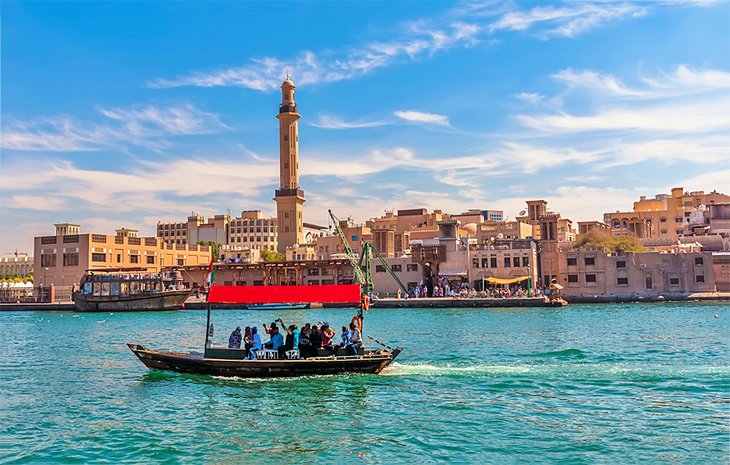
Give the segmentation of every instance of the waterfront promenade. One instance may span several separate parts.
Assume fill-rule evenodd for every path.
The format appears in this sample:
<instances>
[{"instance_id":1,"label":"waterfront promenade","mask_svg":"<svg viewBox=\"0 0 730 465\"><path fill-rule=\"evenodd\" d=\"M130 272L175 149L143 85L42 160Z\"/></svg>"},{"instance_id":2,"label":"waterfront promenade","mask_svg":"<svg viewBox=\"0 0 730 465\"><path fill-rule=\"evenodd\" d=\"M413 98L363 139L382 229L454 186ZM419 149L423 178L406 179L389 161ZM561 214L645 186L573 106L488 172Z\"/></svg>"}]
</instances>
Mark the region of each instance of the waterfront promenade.
<instances>
[{"instance_id":1,"label":"waterfront promenade","mask_svg":"<svg viewBox=\"0 0 730 465\"><path fill-rule=\"evenodd\" d=\"M411 298L407 299L385 298L378 299L373 302L373 307L378 308L503 308L542 307L547 306L545 297L485 298L463 298L442 297L438 298ZM730 293L726 292L667 294L651 297L646 297L632 294L620 295L601 295L565 297L569 304L588 303L600 303L605 304L635 302L723 302L730 301ZM0 312L6 311L75 311L74 305L70 301L60 303L0 303ZM207 308L205 299L192 296L185 304L185 310L197 310ZM216 304L215 309L238 309L242 306L237 304ZM311 308L322 308L322 304L313 304Z\"/></svg>"}]
</instances>

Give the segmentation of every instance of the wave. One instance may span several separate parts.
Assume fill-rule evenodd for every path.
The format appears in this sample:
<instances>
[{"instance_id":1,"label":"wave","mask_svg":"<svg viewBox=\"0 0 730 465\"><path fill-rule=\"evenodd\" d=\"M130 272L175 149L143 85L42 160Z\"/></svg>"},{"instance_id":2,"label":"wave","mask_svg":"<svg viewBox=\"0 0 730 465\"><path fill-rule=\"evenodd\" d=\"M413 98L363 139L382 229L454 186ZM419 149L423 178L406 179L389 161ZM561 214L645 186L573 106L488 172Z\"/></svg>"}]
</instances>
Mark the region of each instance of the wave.
<instances>
[{"instance_id":1,"label":"wave","mask_svg":"<svg viewBox=\"0 0 730 465\"><path fill-rule=\"evenodd\" d=\"M437 365L431 364L406 364L395 362L386 369L380 374L386 376L420 375L443 376L466 374L495 374L526 373L530 371L531 367L526 366L506 365L492 365L480 364L468 366Z\"/></svg>"},{"instance_id":2,"label":"wave","mask_svg":"<svg viewBox=\"0 0 730 465\"><path fill-rule=\"evenodd\" d=\"M534 354L526 354L526 356L531 357L536 357L543 358L547 357L564 358L575 358L580 359L585 358L589 355L587 353L579 349L570 348L566 349L557 351L551 351Z\"/></svg>"}]
</instances>

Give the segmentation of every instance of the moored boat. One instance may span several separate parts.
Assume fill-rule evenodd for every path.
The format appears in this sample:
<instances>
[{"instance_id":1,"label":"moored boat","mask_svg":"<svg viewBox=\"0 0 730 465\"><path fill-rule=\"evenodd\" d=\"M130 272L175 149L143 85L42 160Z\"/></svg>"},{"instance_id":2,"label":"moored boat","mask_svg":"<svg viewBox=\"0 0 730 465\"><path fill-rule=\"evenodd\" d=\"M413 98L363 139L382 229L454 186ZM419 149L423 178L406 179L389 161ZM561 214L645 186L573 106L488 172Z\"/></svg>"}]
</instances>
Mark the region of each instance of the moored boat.
<instances>
[{"instance_id":1,"label":"moored boat","mask_svg":"<svg viewBox=\"0 0 730 465\"><path fill-rule=\"evenodd\" d=\"M77 311L110 311L114 312L131 311L151 311L176 310L181 309L192 291L188 289L182 289L181 280L175 271L169 274L157 273L148 273L146 268L140 267L127 267L123 268L92 269L87 270L80 283L79 290L73 293L72 298Z\"/></svg>"},{"instance_id":2,"label":"moored boat","mask_svg":"<svg viewBox=\"0 0 730 465\"><path fill-rule=\"evenodd\" d=\"M246 308L250 310L276 310L280 311L295 310L307 309L311 305L308 303L264 303L260 304L249 304Z\"/></svg>"}]
</instances>

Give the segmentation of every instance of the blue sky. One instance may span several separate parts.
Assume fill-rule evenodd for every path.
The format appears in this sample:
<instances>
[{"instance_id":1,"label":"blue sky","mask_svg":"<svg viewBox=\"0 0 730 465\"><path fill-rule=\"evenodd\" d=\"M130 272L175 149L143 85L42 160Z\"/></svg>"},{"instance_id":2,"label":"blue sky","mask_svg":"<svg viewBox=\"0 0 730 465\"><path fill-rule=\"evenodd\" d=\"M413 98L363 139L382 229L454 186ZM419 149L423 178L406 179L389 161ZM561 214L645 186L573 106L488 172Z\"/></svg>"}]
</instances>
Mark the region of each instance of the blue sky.
<instances>
[{"instance_id":1,"label":"blue sky","mask_svg":"<svg viewBox=\"0 0 730 465\"><path fill-rule=\"evenodd\" d=\"M471 208L502 209L513 219L529 199L546 198L551 209L575 220L601 220L604 211L627 210L639 196L667 192L673 186L730 193L730 3L717 1L591 2L72 2L1 2L2 42L0 201L0 251L31 251L33 235L52 234L54 222L78 222L86 232L110 233L118 226L135 227L152 236L156 221L182 221L192 210L205 216L256 208L274 216L273 191L278 184L278 88L288 68L296 85L299 108L301 184L306 196L305 221L327 224L327 208L361 221L390 209L421 207L457 212Z\"/></svg>"}]
</instances>

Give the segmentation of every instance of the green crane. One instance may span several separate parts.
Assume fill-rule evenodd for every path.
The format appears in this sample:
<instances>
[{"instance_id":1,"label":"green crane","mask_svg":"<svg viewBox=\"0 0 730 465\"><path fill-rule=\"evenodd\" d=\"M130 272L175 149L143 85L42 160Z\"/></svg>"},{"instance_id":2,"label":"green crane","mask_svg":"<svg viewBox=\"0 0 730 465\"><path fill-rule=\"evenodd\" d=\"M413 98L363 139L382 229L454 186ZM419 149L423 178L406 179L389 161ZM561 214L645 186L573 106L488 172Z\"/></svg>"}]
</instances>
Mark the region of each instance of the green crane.
<instances>
[{"instance_id":1,"label":"green crane","mask_svg":"<svg viewBox=\"0 0 730 465\"><path fill-rule=\"evenodd\" d=\"M353 269L355 280L362 285L363 294L369 295L373 293L374 288L372 276L371 263L373 256L377 257L383 266L398 284L402 291L408 294L408 289L400 280L382 255L370 242L362 241L362 250L359 259L351 248L347 239L340 226L340 221L331 210L327 210L334 225L335 230L341 241L346 255Z\"/></svg>"}]
</instances>

